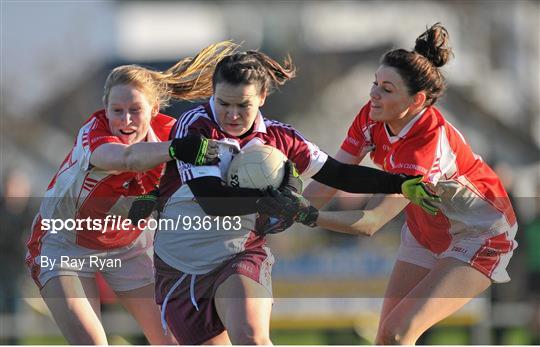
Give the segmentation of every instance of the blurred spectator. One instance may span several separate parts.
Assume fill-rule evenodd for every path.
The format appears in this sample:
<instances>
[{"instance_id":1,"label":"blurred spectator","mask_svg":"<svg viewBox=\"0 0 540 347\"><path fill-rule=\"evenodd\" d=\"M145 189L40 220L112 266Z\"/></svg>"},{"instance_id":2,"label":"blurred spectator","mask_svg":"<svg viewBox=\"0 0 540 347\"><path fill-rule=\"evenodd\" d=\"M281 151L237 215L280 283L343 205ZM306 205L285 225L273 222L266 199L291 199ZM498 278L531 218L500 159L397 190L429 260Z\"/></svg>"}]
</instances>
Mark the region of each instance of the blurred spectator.
<instances>
[{"instance_id":1,"label":"blurred spectator","mask_svg":"<svg viewBox=\"0 0 540 347\"><path fill-rule=\"evenodd\" d=\"M535 345L540 345L540 251L539 253L540 245L540 187L538 188L534 202L537 209L536 217L524 228L524 245L526 253L526 262L528 286L528 298L529 302L532 307L532 314L530 324L531 339L530 344Z\"/></svg>"},{"instance_id":2,"label":"blurred spectator","mask_svg":"<svg viewBox=\"0 0 540 347\"><path fill-rule=\"evenodd\" d=\"M19 298L21 277L25 274L24 257L24 237L30 229L34 212L29 197L31 190L30 182L26 173L19 169L11 169L6 173L2 188L2 192L0 196L0 220L2 227L2 236L0 239L0 314L8 316L16 314L17 308L17 303ZM16 338L12 337L10 338L0 339L0 344L17 344Z\"/></svg>"}]
</instances>

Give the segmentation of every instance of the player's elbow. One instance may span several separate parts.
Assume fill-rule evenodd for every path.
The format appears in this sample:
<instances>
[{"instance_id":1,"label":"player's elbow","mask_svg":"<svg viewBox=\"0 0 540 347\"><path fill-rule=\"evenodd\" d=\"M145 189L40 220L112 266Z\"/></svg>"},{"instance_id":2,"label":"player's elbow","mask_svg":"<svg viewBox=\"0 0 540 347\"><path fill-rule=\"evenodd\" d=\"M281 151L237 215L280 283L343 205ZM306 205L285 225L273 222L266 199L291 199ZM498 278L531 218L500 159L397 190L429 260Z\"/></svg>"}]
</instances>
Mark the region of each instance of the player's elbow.
<instances>
[{"instance_id":1,"label":"player's elbow","mask_svg":"<svg viewBox=\"0 0 540 347\"><path fill-rule=\"evenodd\" d=\"M378 230L379 229L372 226L365 228L363 234L365 236L372 237Z\"/></svg>"},{"instance_id":2,"label":"player's elbow","mask_svg":"<svg viewBox=\"0 0 540 347\"><path fill-rule=\"evenodd\" d=\"M353 234L358 235L366 236L370 237L374 235L377 230L376 228L365 226L367 225L364 225L360 226L352 226L351 229Z\"/></svg>"},{"instance_id":3,"label":"player's elbow","mask_svg":"<svg viewBox=\"0 0 540 347\"><path fill-rule=\"evenodd\" d=\"M136 154L132 145L125 148L124 152L120 161L120 165L124 171L129 172L142 172L147 170L142 164L140 156Z\"/></svg>"},{"instance_id":4,"label":"player's elbow","mask_svg":"<svg viewBox=\"0 0 540 347\"><path fill-rule=\"evenodd\" d=\"M376 219L372 218L373 216L368 212L370 211L365 211L362 216L356 223L351 226L355 232L355 234L360 235L371 237L380 229L381 225Z\"/></svg>"}]
</instances>

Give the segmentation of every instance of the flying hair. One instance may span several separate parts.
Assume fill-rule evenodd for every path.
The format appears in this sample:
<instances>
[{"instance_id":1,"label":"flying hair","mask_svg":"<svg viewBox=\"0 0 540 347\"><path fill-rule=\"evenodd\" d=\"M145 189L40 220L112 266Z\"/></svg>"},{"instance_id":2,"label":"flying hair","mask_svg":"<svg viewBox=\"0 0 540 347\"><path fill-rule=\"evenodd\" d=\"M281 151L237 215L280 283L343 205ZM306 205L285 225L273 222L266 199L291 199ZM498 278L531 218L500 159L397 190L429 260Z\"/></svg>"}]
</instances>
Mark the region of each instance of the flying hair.
<instances>
[{"instance_id":1,"label":"flying hair","mask_svg":"<svg viewBox=\"0 0 540 347\"><path fill-rule=\"evenodd\" d=\"M160 108L168 106L171 100L200 101L208 98L213 94L212 78L216 65L225 57L232 54L239 46L231 41L223 41L209 46L203 49L194 57L184 58L168 69L162 72L153 70L137 65L124 65L113 69L107 78L104 88L103 104L107 106L111 88L116 85L131 84L142 91L151 102L159 104Z\"/></svg>"},{"instance_id":2,"label":"flying hair","mask_svg":"<svg viewBox=\"0 0 540 347\"><path fill-rule=\"evenodd\" d=\"M213 86L221 82L229 83L233 85L244 84L257 84L260 93L264 90L268 95L280 86L285 84L289 80L295 77L296 73L296 69L290 56L286 56L282 65L267 55L258 51L251 50L244 52L237 52L222 59L218 64L215 70L213 78Z\"/></svg>"}]
</instances>

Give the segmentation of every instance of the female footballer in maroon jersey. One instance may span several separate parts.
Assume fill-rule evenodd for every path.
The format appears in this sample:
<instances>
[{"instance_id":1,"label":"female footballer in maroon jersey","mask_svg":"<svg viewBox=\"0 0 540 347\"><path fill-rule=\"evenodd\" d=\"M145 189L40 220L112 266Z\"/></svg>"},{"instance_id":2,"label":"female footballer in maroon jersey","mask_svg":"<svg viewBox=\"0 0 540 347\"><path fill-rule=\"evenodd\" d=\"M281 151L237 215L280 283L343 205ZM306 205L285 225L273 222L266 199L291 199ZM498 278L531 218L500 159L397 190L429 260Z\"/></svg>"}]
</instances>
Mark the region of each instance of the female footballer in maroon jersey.
<instances>
[{"instance_id":1,"label":"female footballer in maroon jersey","mask_svg":"<svg viewBox=\"0 0 540 347\"><path fill-rule=\"evenodd\" d=\"M259 210L256 201L268 193L255 189L227 187L223 179L231 159L231 148L239 149L262 144L273 146L283 152L296 167L301 176L308 177L337 188L353 192L401 193L404 186L410 198L420 203L431 198L416 179L359 166L343 164L331 158L306 139L291 126L263 117L259 109L273 90L295 76L295 69L289 58L282 65L261 52L249 51L227 56L218 63L213 78L214 91L210 101L183 114L171 132L172 138L183 138L192 134L219 140L220 161L217 165L197 167L181 161L168 163L160 184L162 203L160 217L164 220L178 220L177 224L161 223L155 238L156 300L161 305L163 325L168 325L180 344L271 344L269 337L269 326L272 303L271 270L274 257L265 245L264 232L270 229L257 228ZM288 163L282 187L300 192L301 186L292 164ZM317 216L306 212L302 221L308 224Z\"/></svg>"},{"instance_id":2,"label":"female footballer in maroon jersey","mask_svg":"<svg viewBox=\"0 0 540 347\"><path fill-rule=\"evenodd\" d=\"M407 219L401 231L401 246L386 292L376 340L376 344L414 344L423 332L455 311L487 289L492 282L505 282L509 280L506 267L517 244L513 239L517 229L516 219L508 197L498 177L469 146L462 135L443 116L434 104L444 91L444 79L439 68L447 63L452 53L448 45L448 31L437 22L418 37L413 51L398 49L385 53L375 74L369 101L355 118L336 158L345 163L358 164L368 152L377 165L388 172L423 176L426 183L432 186L442 200L429 213L401 198L387 196L381 201L374 198L364 211L320 212L315 223L324 228L345 233L371 235L406 207ZM309 205L302 197L278 191L274 194L277 200L273 206L261 201L267 213L290 218ZM334 195L336 190L313 181L303 194L309 198L314 206L320 208ZM436 207L441 211L435 215Z\"/></svg>"},{"instance_id":3,"label":"female footballer in maroon jersey","mask_svg":"<svg viewBox=\"0 0 540 347\"><path fill-rule=\"evenodd\" d=\"M153 235L151 229L118 222L124 220L134 197L155 190L163 170L163 163L173 159L180 159L192 163L203 163L216 157L215 146L199 136L167 141L175 119L159 113L159 108L165 106L170 99L194 100L207 98L212 90L212 71L220 58L232 52L237 46L230 42L223 42L207 47L194 58L186 58L162 73L134 65L117 67L108 76L103 97L104 109L94 113L80 129L74 145L51 182L35 219L26 259L31 274L62 333L70 344L108 344L101 318L95 274L99 271L116 294L120 302L137 320L151 344L170 344L176 342L169 336L164 335L159 323L159 308L154 304L152 247Z\"/></svg>"}]
</instances>

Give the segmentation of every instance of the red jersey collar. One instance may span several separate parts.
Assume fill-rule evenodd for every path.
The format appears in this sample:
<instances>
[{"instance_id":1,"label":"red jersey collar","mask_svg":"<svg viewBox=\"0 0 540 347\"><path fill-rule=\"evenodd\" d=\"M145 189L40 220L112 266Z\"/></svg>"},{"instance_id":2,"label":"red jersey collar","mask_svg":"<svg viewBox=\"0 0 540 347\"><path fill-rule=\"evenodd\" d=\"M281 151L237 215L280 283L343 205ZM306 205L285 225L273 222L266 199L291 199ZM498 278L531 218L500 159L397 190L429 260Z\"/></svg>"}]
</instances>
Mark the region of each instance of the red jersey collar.
<instances>
[{"instance_id":1,"label":"red jersey collar","mask_svg":"<svg viewBox=\"0 0 540 347\"><path fill-rule=\"evenodd\" d=\"M384 128L388 139L390 143L394 143L405 137L422 116L428 108L424 108L414 117L410 120L400 132L396 135L391 135L388 130L387 125L388 124L384 123Z\"/></svg>"}]
</instances>

